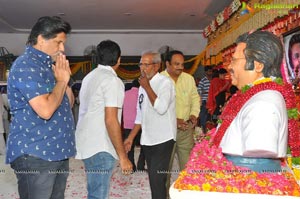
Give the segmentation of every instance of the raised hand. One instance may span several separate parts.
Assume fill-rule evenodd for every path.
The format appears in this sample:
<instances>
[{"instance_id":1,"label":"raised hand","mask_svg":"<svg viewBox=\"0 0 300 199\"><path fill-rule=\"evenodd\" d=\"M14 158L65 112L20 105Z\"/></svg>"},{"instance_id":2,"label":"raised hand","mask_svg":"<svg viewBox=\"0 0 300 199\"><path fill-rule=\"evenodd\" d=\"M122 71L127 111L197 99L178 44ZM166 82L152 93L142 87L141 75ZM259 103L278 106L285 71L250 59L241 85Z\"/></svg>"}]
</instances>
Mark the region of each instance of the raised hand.
<instances>
[{"instance_id":1,"label":"raised hand","mask_svg":"<svg viewBox=\"0 0 300 199\"><path fill-rule=\"evenodd\" d=\"M68 82L70 78L71 72L69 64L69 61L67 60L65 55L61 54L60 53L57 57L55 65L52 66L53 71L57 82L62 81L68 83Z\"/></svg>"}]
</instances>

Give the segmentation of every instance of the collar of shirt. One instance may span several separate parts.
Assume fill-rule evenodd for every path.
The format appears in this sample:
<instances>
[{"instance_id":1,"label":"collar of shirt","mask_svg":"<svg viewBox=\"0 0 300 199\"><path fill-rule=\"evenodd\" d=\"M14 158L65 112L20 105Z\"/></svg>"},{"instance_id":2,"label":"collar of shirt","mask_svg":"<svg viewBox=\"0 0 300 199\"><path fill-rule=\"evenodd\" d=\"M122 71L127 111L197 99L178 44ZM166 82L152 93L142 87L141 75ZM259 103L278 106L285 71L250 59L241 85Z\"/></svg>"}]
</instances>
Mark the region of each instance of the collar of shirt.
<instances>
[{"instance_id":1,"label":"collar of shirt","mask_svg":"<svg viewBox=\"0 0 300 199\"><path fill-rule=\"evenodd\" d=\"M26 46L25 54L26 54L31 57L33 58L31 59L35 59L44 63L47 64L48 67L51 68L53 63L52 58L47 54L31 46Z\"/></svg>"},{"instance_id":2,"label":"collar of shirt","mask_svg":"<svg viewBox=\"0 0 300 199\"><path fill-rule=\"evenodd\" d=\"M157 78L158 80L159 76L159 73L156 73L150 80L149 82L152 83L150 82L155 82Z\"/></svg>"},{"instance_id":3,"label":"collar of shirt","mask_svg":"<svg viewBox=\"0 0 300 199\"><path fill-rule=\"evenodd\" d=\"M178 78L176 82L172 79L170 75L167 71L167 70L163 71L161 73L166 76L170 78L174 84L175 85L179 82L180 82L183 77L184 72L181 73Z\"/></svg>"},{"instance_id":4,"label":"collar of shirt","mask_svg":"<svg viewBox=\"0 0 300 199\"><path fill-rule=\"evenodd\" d=\"M111 72L116 76L117 76L117 74L113 68L111 66L98 64L97 68L98 67L100 69L107 70Z\"/></svg>"}]
</instances>

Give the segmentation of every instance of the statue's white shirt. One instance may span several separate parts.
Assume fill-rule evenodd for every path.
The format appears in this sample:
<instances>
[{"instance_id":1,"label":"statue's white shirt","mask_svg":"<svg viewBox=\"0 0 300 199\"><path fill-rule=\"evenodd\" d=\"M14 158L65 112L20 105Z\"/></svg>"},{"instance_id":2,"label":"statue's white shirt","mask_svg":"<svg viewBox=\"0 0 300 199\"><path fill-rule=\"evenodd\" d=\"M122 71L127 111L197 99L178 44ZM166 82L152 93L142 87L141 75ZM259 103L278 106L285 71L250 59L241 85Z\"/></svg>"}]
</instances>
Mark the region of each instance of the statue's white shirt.
<instances>
[{"instance_id":1,"label":"statue's white shirt","mask_svg":"<svg viewBox=\"0 0 300 199\"><path fill-rule=\"evenodd\" d=\"M250 152L252 157L285 157L287 150L288 128L288 119L285 101L280 92L271 90L266 90L258 93L251 97L243 106L227 130L220 144L223 153L232 155L245 156ZM253 155L252 151L259 151Z\"/></svg>"}]
</instances>

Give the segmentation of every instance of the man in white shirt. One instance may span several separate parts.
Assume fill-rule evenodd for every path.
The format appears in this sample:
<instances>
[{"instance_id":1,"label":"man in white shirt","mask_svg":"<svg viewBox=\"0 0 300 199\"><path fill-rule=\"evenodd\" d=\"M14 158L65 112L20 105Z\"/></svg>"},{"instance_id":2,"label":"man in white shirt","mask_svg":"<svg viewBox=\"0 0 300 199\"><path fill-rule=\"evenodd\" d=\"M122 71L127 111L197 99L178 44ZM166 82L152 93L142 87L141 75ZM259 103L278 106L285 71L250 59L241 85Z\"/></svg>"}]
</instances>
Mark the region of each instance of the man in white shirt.
<instances>
[{"instance_id":1,"label":"man in white shirt","mask_svg":"<svg viewBox=\"0 0 300 199\"><path fill-rule=\"evenodd\" d=\"M99 64L97 68L92 71L83 79L81 89L79 94L80 102L78 123L75 135L76 139L77 159L83 159L85 166L87 178L88 199L103 199L108 197L109 186L110 180L115 163L119 159L122 172L126 174L131 173L132 169L132 165L126 154L122 140L121 127L121 118L124 95L124 84L117 76L115 71L120 64L121 51L118 44L109 40L104 40L97 46L98 60Z\"/></svg>"},{"instance_id":2,"label":"man in white shirt","mask_svg":"<svg viewBox=\"0 0 300 199\"><path fill-rule=\"evenodd\" d=\"M135 122L135 125L130 134L124 143L127 151L130 150L134 138L142 127L141 144L144 152L147 165L151 191L152 199L165 199L167 196L166 182L167 178L167 172L173 147L176 139L176 121L175 98L175 89L171 79L158 73L161 62L161 57L159 53L149 51L144 53L143 53L139 64L141 72L141 76L139 79L140 84L139 95L137 106L137 114Z\"/></svg>"}]
</instances>

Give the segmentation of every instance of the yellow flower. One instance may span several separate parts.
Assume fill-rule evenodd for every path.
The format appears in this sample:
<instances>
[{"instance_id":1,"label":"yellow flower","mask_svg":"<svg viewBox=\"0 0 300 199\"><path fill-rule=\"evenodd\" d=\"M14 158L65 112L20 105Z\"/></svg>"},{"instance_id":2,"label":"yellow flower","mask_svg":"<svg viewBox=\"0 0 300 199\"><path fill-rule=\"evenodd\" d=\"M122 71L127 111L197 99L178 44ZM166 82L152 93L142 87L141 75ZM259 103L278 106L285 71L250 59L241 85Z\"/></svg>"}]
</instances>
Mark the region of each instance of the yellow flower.
<instances>
[{"instance_id":1,"label":"yellow flower","mask_svg":"<svg viewBox=\"0 0 300 199\"><path fill-rule=\"evenodd\" d=\"M192 190L193 186L194 185L188 184L187 188L188 186L188 190Z\"/></svg>"},{"instance_id":2,"label":"yellow flower","mask_svg":"<svg viewBox=\"0 0 300 199\"><path fill-rule=\"evenodd\" d=\"M238 188L234 187L233 186L232 192L236 193L240 193L239 192Z\"/></svg>"},{"instance_id":3,"label":"yellow flower","mask_svg":"<svg viewBox=\"0 0 300 199\"><path fill-rule=\"evenodd\" d=\"M257 194L258 193L257 190L253 189L251 189L250 188L249 193L253 194Z\"/></svg>"},{"instance_id":4,"label":"yellow flower","mask_svg":"<svg viewBox=\"0 0 300 199\"><path fill-rule=\"evenodd\" d=\"M300 180L300 168L298 167L292 167L293 170L292 170L294 173L296 179L299 180Z\"/></svg>"},{"instance_id":5,"label":"yellow flower","mask_svg":"<svg viewBox=\"0 0 300 199\"><path fill-rule=\"evenodd\" d=\"M228 185L226 185L226 188L225 188L227 192L232 192L232 187Z\"/></svg>"},{"instance_id":6,"label":"yellow flower","mask_svg":"<svg viewBox=\"0 0 300 199\"><path fill-rule=\"evenodd\" d=\"M283 194L281 190L277 189L273 191L272 194L275 195L282 195Z\"/></svg>"},{"instance_id":7,"label":"yellow flower","mask_svg":"<svg viewBox=\"0 0 300 199\"><path fill-rule=\"evenodd\" d=\"M205 191L210 191L211 187L212 186L208 183L204 183L203 185L202 183L202 190Z\"/></svg>"},{"instance_id":8,"label":"yellow flower","mask_svg":"<svg viewBox=\"0 0 300 199\"><path fill-rule=\"evenodd\" d=\"M293 167L292 166L292 157L293 156L289 155L287 156L287 160L289 168Z\"/></svg>"},{"instance_id":9,"label":"yellow flower","mask_svg":"<svg viewBox=\"0 0 300 199\"><path fill-rule=\"evenodd\" d=\"M293 195L294 196L300 196L299 190L295 189L294 188Z\"/></svg>"},{"instance_id":10,"label":"yellow flower","mask_svg":"<svg viewBox=\"0 0 300 199\"><path fill-rule=\"evenodd\" d=\"M264 187L268 184L267 183L265 180L258 180L257 183L259 186Z\"/></svg>"},{"instance_id":11,"label":"yellow flower","mask_svg":"<svg viewBox=\"0 0 300 199\"><path fill-rule=\"evenodd\" d=\"M197 185L188 184L187 188L188 186L188 190L191 190L200 191L200 187Z\"/></svg>"},{"instance_id":12,"label":"yellow flower","mask_svg":"<svg viewBox=\"0 0 300 199\"><path fill-rule=\"evenodd\" d=\"M186 170L182 170L184 171L181 171L180 175L185 176L187 175L187 171Z\"/></svg>"},{"instance_id":13,"label":"yellow flower","mask_svg":"<svg viewBox=\"0 0 300 199\"><path fill-rule=\"evenodd\" d=\"M224 178L225 175L224 174L222 171L217 171L216 174L216 178Z\"/></svg>"},{"instance_id":14,"label":"yellow flower","mask_svg":"<svg viewBox=\"0 0 300 199\"><path fill-rule=\"evenodd\" d=\"M192 190L199 191L200 191L200 187L198 185L194 185Z\"/></svg>"},{"instance_id":15,"label":"yellow flower","mask_svg":"<svg viewBox=\"0 0 300 199\"><path fill-rule=\"evenodd\" d=\"M272 79L270 78L263 78L259 80L258 80L252 83L255 85L257 85L263 83L272 81Z\"/></svg>"}]
</instances>

